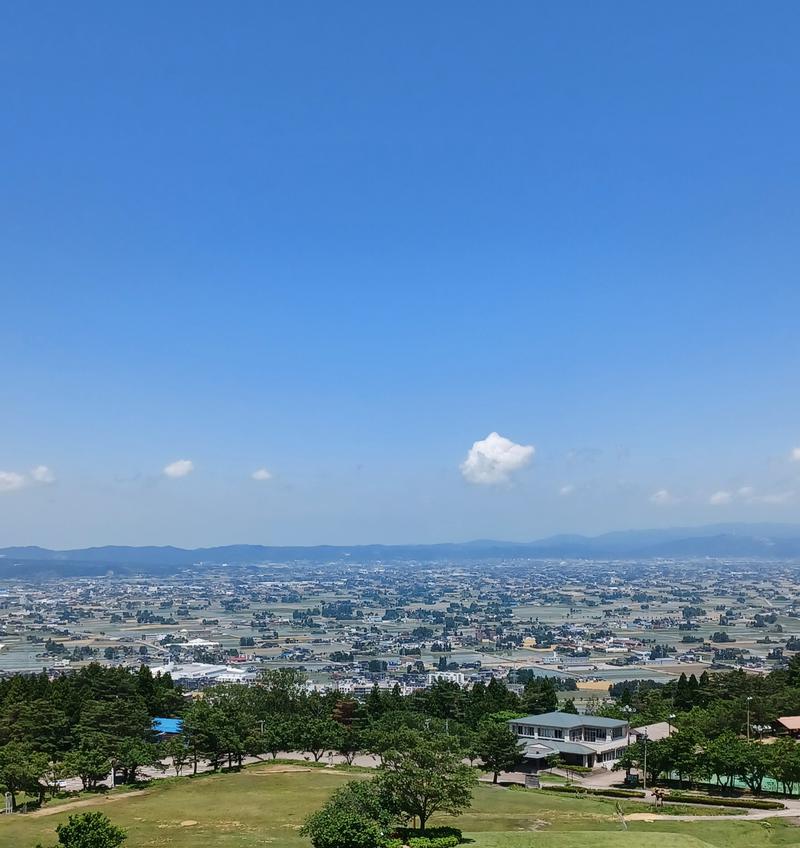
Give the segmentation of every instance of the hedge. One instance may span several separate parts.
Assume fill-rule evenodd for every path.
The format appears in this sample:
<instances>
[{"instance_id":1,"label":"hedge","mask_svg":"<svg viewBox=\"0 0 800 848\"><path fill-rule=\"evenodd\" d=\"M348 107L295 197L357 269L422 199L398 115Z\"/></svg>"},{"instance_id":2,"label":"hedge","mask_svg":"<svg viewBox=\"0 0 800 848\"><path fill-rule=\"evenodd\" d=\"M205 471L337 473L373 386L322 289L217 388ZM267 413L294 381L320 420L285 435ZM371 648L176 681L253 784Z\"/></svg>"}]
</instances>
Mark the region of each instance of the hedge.
<instances>
[{"instance_id":1,"label":"hedge","mask_svg":"<svg viewBox=\"0 0 800 848\"><path fill-rule=\"evenodd\" d=\"M460 844L463 838L461 830L454 827L441 826L427 829L424 835L419 834L419 831L408 828L400 828L396 831L397 839L390 842L387 848L399 848L404 844L414 848L454 848Z\"/></svg>"},{"instance_id":2,"label":"hedge","mask_svg":"<svg viewBox=\"0 0 800 848\"><path fill-rule=\"evenodd\" d=\"M393 834L403 839L419 837L423 836L427 838L456 837L460 843L463 839L462 831L459 828L450 826L428 827L423 835L417 829L406 827L397 827Z\"/></svg>"},{"instance_id":3,"label":"hedge","mask_svg":"<svg viewBox=\"0 0 800 848\"><path fill-rule=\"evenodd\" d=\"M586 787L570 785L543 785L539 788L544 791L553 792L558 792L572 794L585 794L618 798L646 798L646 792L639 790L630 790L610 788L602 788Z\"/></svg>"},{"instance_id":4,"label":"hedge","mask_svg":"<svg viewBox=\"0 0 800 848\"><path fill-rule=\"evenodd\" d=\"M686 795L678 793L669 793L664 796L665 803L689 803L702 805L772 810L785 809L785 805L781 802L754 798L737 798L714 796Z\"/></svg>"}]
</instances>

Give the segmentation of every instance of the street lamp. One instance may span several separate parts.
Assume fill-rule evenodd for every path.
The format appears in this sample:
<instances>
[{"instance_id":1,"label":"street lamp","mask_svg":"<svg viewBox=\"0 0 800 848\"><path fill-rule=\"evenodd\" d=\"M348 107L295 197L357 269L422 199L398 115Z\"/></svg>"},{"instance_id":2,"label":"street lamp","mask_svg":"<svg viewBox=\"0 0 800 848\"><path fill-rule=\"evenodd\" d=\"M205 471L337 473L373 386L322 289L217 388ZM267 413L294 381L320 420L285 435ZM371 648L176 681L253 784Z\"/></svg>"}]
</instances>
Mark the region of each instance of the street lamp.
<instances>
[{"instance_id":1,"label":"street lamp","mask_svg":"<svg viewBox=\"0 0 800 848\"><path fill-rule=\"evenodd\" d=\"M646 728L644 729L643 736L644 749L643 762L643 788L646 792L647 788L647 750L648 732Z\"/></svg>"},{"instance_id":2,"label":"street lamp","mask_svg":"<svg viewBox=\"0 0 800 848\"><path fill-rule=\"evenodd\" d=\"M750 704L752 700L752 696L747 696L746 700L747 712L747 740L750 741Z\"/></svg>"},{"instance_id":3,"label":"street lamp","mask_svg":"<svg viewBox=\"0 0 800 848\"><path fill-rule=\"evenodd\" d=\"M677 716L673 713L671 713L668 717L668 735L671 736L672 730L672 722L675 718Z\"/></svg>"}]
</instances>

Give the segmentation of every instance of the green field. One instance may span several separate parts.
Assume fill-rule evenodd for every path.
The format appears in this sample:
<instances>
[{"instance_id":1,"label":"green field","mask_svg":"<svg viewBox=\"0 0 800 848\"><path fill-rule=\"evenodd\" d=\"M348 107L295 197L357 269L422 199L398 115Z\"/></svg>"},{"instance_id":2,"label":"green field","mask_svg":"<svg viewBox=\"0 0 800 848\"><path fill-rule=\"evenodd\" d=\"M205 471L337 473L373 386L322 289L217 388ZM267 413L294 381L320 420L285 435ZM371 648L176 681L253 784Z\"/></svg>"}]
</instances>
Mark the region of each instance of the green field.
<instances>
[{"instance_id":1,"label":"green field","mask_svg":"<svg viewBox=\"0 0 800 848\"><path fill-rule=\"evenodd\" d=\"M130 833L126 848L197 848L256 848L260 846L309 846L297 833L304 816L321 805L334 789L355 776L351 773L327 769L289 770L263 765L235 774L158 781L143 789L82 801L80 809L68 804L43 810L49 815L34 814L0 817L0 844L5 848L33 848L39 841L45 846L55 841L54 827L70 813L99 808ZM476 848L579 848L640 848L700 848L706 844L720 848L760 848L764 846L800 846L800 829L779 819L763 822L731 821L728 817L712 816L700 822L632 821L624 833L615 812L615 802L592 798L561 797L553 793L511 790L482 784L476 792L473 808L455 821Z\"/></svg>"}]
</instances>

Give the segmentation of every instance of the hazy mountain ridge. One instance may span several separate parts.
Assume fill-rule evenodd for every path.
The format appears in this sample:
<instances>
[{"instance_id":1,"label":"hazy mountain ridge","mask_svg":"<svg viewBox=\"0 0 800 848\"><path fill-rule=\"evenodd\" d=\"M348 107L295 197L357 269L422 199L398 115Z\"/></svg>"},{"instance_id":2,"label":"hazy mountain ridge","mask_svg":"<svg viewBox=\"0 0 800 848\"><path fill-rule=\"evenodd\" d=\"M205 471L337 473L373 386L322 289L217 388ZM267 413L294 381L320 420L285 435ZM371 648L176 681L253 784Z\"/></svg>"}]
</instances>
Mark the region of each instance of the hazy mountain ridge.
<instances>
[{"instance_id":1,"label":"hazy mountain ridge","mask_svg":"<svg viewBox=\"0 0 800 848\"><path fill-rule=\"evenodd\" d=\"M143 569L156 572L203 563L210 564L286 563L301 560L322 563L340 559L403 561L428 560L467 560L505 558L577 558L740 557L779 559L800 558L800 525L771 524L719 524L694 527L617 531L596 536L560 535L529 542L478 540L469 542L412 545L296 546L229 545L185 550L172 546L106 546L67 550L51 550L35 546L0 548L0 577L21 577L30 572L53 575L103 574L110 570L125 572Z\"/></svg>"}]
</instances>

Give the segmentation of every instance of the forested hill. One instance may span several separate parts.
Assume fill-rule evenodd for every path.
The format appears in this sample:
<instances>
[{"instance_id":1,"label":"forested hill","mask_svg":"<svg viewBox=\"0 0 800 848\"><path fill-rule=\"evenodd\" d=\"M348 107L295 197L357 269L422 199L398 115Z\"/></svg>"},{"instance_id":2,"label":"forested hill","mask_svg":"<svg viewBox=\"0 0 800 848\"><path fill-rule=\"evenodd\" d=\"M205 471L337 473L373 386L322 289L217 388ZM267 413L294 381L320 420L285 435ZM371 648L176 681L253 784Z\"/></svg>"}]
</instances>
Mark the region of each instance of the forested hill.
<instances>
[{"instance_id":1,"label":"forested hill","mask_svg":"<svg viewBox=\"0 0 800 848\"><path fill-rule=\"evenodd\" d=\"M479 541L422 545L294 546L231 545L196 549L144 546L140 547L110 546L65 550L52 550L39 547L11 547L0 549L0 578L26 577L33 574L66 576L103 574L111 570L121 574L132 571L164 572L174 568L199 565L344 561L436 561L465 562L503 558L586 558L590 559L680 557L733 557L773 559L800 559L800 526L773 524L722 524L667 529L621 531L593 537L574 535L555 536L529 542Z\"/></svg>"}]
</instances>

